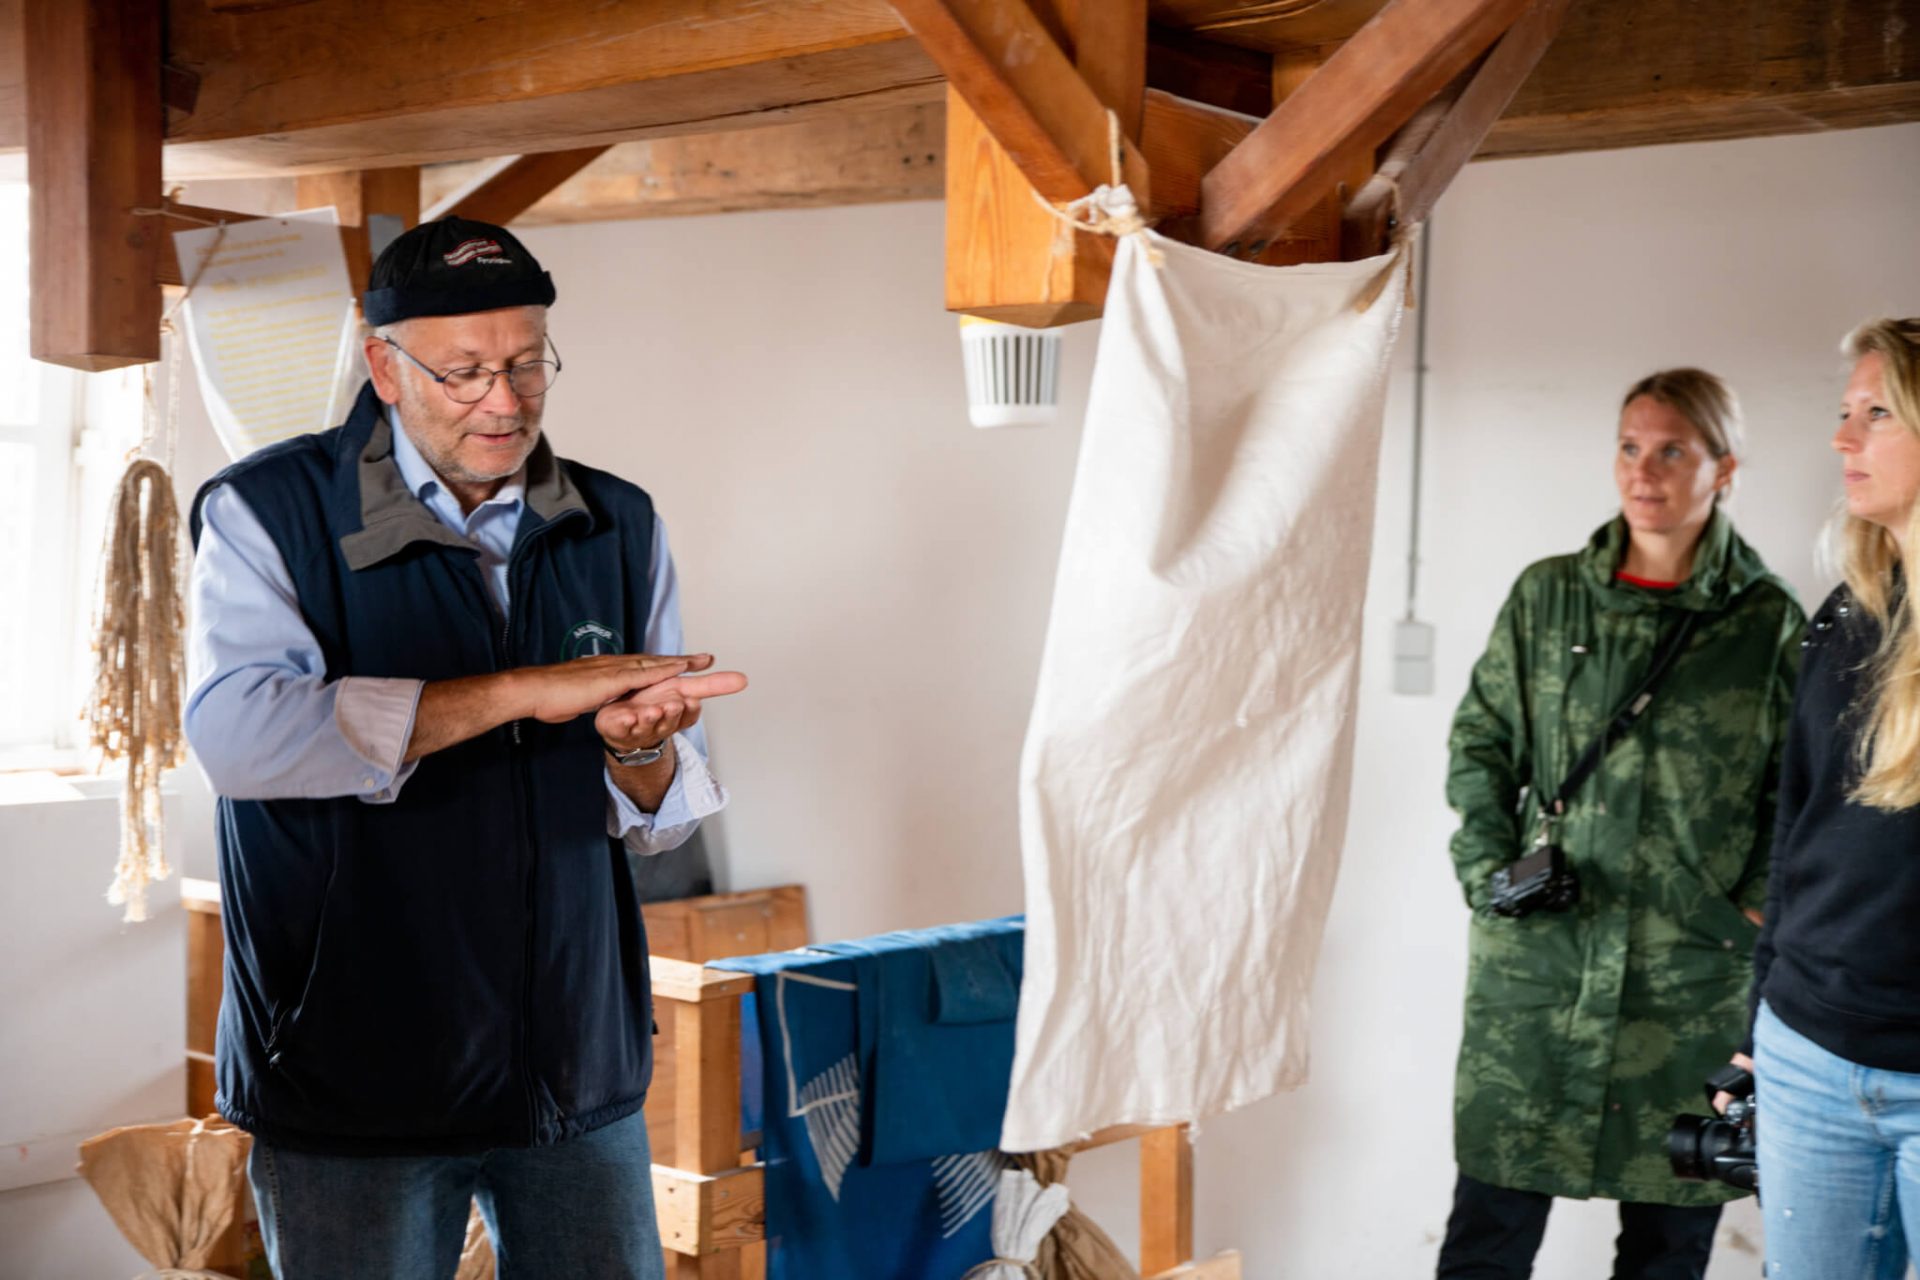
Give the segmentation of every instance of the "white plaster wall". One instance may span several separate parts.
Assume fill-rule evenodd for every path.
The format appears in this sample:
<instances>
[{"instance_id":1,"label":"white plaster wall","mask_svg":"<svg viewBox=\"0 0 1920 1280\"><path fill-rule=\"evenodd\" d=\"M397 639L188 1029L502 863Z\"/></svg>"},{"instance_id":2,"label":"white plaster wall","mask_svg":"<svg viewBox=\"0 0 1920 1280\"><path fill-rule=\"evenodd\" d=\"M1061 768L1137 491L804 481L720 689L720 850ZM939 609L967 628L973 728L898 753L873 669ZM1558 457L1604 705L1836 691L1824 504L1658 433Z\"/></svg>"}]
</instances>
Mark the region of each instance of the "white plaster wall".
<instances>
[{"instance_id":1,"label":"white plaster wall","mask_svg":"<svg viewBox=\"0 0 1920 1280\"><path fill-rule=\"evenodd\" d=\"M1825 591L1809 549L1837 488L1825 443L1841 377L1838 336L1866 314L1920 312L1912 211L1920 208L1920 127L1486 164L1470 168L1439 210L1433 271L1422 616L1439 627L1439 695L1392 696L1387 633L1404 593L1411 328L1389 413L1351 837L1317 988L1316 1078L1307 1089L1204 1127L1199 1146L1200 1248L1243 1248L1251 1276L1381 1279L1429 1272L1451 1190L1450 1093L1463 976L1465 915L1444 849L1453 824L1442 797L1447 721L1500 600L1525 562L1575 547L1611 512L1610 443L1618 394L1655 367L1696 362L1728 376L1746 401L1753 449L1735 516L1762 552L1812 603ZM941 209L910 205L531 231L527 238L561 283L554 323L569 364L549 416L560 447L648 485L668 519L686 585L690 641L751 673L753 690L711 710L720 766L736 795L722 826L731 884L808 883L817 936L842 936L1018 909L1014 780L1092 353L1091 326L1068 331L1065 422L1038 433L968 429L952 320L939 312ZM1549 1280L1599 1275L1615 1229L1609 1206L1568 1204L1556 1210L1538 1273ZM1136 1210L1125 1151L1084 1157L1079 1181L1104 1222L1130 1240ZM1756 1215L1733 1211L1713 1276L1752 1275Z\"/></svg>"},{"instance_id":2,"label":"white plaster wall","mask_svg":"<svg viewBox=\"0 0 1920 1280\"><path fill-rule=\"evenodd\" d=\"M18 781L0 791L0 870L8 890L0 903L0 1277L23 1280L98 1280L135 1275L146 1266L120 1235L88 1185L74 1177L78 1141L115 1126L169 1120L181 1114L185 1097L185 920L174 882L153 887L148 922L129 926L104 898L116 850L118 809L111 787L44 782L39 791L67 790L68 797L29 804ZM168 814L177 827L178 807L169 801Z\"/></svg>"},{"instance_id":3,"label":"white plaster wall","mask_svg":"<svg viewBox=\"0 0 1920 1280\"><path fill-rule=\"evenodd\" d=\"M1617 394L1656 366L1698 362L1732 379L1747 403L1754 454L1736 512L1744 531L1811 604L1824 591L1808 549L1836 488L1824 443L1842 372L1833 344L1862 315L1920 312L1912 211L1920 208L1920 125L1887 129L1473 166L1440 208L1433 273L1422 616L1439 627L1439 694L1407 699L1389 693L1388 633L1403 594L1412 327L1407 328L1389 418L1366 650L1352 835L1318 980L1315 1079L1306 1089L1205 1126L1199 1138L1199 1247L1243 1249L1251 1278L1391 1280L1430 1272L1452 1181L1449 1102L1463 969L1465 916L1444 850L1452 822L1441 797L1446 723L1501 597L1526 561L1575 547L1610 511L1609 447ZM632 477L653 491L669 523L684 582L690 642L751 673L753 690L710 710L719 767L736 800L715 829L731 886L803 881L811 888L815 936L846 936L1019 910L1014 784L1093 349L1093 327L1068 330L1063 424L1043 431L979 433L966 426L955 326L941 311L941 209L915 204L536 230L525 236L560 282L553 327L568 362L548 419L561 451ZM9 1260L71 1253L87 1216L70 1190L0 1193L0 1274L42 1275ZM1557 1208L1537 1274L1547 1280L1603 1275L1614 1228L1608 1207ZM1082 1157L1075 1184L1102 1222L1130 1243L1137 1213L1127 1147ZM219 458L190 393L182 483L197 481ZM1757 1263L1732 1240L1717 1257L1712 1280L1752 1275ZM184 824L204 824L204 792L182 777ZM181 860L192 875L213 871L190 831ZM1728 1234L1757 1241L1755 1215L1736 1210Z\"/></svg>"}]
</instances>

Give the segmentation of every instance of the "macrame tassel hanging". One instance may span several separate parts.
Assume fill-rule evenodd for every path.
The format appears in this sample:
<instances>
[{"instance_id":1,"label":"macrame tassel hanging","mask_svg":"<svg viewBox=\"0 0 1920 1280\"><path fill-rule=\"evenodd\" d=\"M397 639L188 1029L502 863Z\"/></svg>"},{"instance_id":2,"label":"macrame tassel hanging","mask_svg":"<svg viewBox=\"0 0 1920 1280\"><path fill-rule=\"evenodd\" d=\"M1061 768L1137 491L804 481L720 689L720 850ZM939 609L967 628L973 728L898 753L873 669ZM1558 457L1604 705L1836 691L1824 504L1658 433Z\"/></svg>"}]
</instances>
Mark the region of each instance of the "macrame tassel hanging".
<instances>
[{"instance_id":1,"label":"macrame tassel hanging","mask_svg":"<svg viewBox=\"0 0 1920 1280\"><path fill-rule=\"evenodd\" d=\"M164 770L184 764L186 752L182 717L185 677L180 520L168 467L152 456L157 437L164 437L166 458L171 461L177 419L178 347L169 375L169 404L164 428L157 427L150 372L145 376L143 447L122 476L108 520L95 614L95 679L86 710L90 741L106 761L124 761L120 846L108 902L125 906L125 922L147 919L146 888L172 874L165 853L160 783Z\"/></svg>"},{"instance_id":2,"label":"macrame tassel hanging","mask_svg":"<svg viewBox=\"0 0 1920 1280\"><path fill-rule=\"evenodd\" d=\"M227 227L163 207L131 211L220 227L177 299L159 326L168 354L166 412L155 406L152 366L143 371L142 442L119 483L104 543L95 613L95 679L85 712L91 744L102 753L103 762L125 761L120 846L108 902L125 906L126 923L147 919L147 886L172 874L166 856L160 784L164 770L185 764L186 746L182 716L185 686L184 604L180 585L185 561L171 474L177 446L182 343L173 321L224 242Z\"/></svg>"}]
</instances>

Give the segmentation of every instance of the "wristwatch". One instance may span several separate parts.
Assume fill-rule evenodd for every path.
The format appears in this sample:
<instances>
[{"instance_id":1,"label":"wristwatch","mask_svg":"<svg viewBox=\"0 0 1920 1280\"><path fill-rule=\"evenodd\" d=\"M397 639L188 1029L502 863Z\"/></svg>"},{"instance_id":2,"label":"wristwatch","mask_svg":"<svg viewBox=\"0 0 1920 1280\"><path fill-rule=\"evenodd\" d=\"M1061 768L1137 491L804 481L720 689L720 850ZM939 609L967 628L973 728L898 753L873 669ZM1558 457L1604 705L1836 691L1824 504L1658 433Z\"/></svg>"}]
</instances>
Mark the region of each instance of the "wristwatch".
<instances>
[{"instance_id":1,"label":"wristwatch","mask_svg":"<svg viewBox=\"0 0 1920 1280\"><path fill-rule=\"evenodd\" d=\"M671 742L671 737L653 746L636 748L628 751L621 751L603 742L607 752L618 765L636 767L654 764L664 756Z\"/></svg>"}]
</instances>

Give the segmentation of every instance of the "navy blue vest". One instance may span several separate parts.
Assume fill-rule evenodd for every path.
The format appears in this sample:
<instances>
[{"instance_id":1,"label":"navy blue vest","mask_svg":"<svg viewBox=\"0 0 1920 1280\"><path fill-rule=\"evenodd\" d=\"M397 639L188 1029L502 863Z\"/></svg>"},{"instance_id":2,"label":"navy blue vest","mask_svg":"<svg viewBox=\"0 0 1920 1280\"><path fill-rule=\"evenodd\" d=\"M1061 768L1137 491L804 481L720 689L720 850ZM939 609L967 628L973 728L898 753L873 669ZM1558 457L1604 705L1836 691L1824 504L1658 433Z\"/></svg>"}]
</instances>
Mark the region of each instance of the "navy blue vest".
<instances>
[{"instance_id":1,"label":"navy blue vest","mask_svg":"<svg viewBox=\"0 0 1920 1280\"><path fill-rule=\"evenodd\" d=\"M218 1107L233 1123L289 1148L355 1154L445 1154L560 1141L622 1118L641 1108L651 1073L650 1000L643 924L620 842L609 838L601 746L589 715L559 726L523 720L424 758L393 804L371 805L352 797L219 802L218 844L227 960L217 1042ZM195 500L194 537L206 491L226 483L244 499L279 548L332 680L347 676L447 679L642 647L649 613L653 507L645 492L611 475L555 458L543 439L528 464L527 498L509 563L511 610L504 625L490 606L476 552L407 492L392 458L390 428L369 383L345 426L271 446L218 474Z\"/></svg>"}]
</instances>

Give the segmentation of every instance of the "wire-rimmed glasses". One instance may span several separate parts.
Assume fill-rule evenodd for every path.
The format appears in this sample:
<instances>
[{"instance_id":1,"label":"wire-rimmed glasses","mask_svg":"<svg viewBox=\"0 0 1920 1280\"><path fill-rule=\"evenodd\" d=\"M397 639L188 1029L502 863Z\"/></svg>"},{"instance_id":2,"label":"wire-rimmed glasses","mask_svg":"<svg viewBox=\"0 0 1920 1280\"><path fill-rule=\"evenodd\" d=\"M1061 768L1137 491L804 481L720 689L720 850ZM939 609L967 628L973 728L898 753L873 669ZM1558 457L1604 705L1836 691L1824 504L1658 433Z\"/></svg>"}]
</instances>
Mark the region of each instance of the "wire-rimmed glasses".
<instances>
[{"instance_id":1,"label":"wire-rimmed glasses","mask_svg":"<svg viewBox=\"0 0 1920 1280\"><path fill-rule=\"evenodd\" d=\"M453 369L443 373L438 373L387 336L380 339L404 356L438 382L447 396L456 403L471 404L483 400L490 392L496 378L504 374L514 395L522 399L539 398L550 389L562 368L560 354L549 336L546 341L553 349L555 359L526 361L501 370L472 366Z\"/></svg>"}]
</instances>

